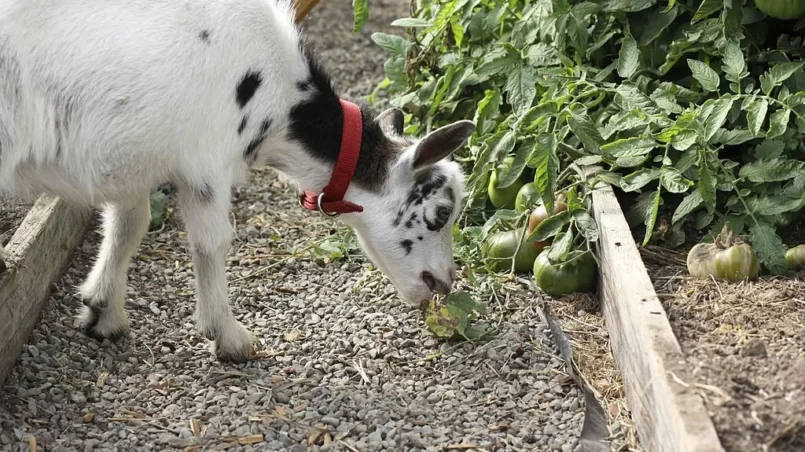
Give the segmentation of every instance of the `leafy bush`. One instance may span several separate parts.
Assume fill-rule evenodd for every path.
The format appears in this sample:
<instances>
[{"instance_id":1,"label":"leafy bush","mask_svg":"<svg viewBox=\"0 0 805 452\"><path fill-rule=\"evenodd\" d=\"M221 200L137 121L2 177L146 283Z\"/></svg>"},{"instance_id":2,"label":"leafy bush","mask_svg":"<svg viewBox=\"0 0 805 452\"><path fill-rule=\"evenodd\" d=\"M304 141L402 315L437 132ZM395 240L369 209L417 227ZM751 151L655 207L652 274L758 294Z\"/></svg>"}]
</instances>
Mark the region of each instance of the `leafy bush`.
<instances>
[{"instance_id":1,"label":"leafy bush","mask_svg":"<svg viewBox=\"0 0 805 452\"><path fill-rule=\"evenodd\" d=\"M397 19L392 25L406 28L408 38L375 32L372 39L390 55L385 65L386 79L378 86L394 95L392 104L407 113L407 132L418 133L462 118L475 119L478 129L459 158L471 172L464 230L457 237L467 244L490 230L486 190L491 170L510 155L515 161L500 178L502 187L522 177L533 180L544 203L550 207L561 190L575 200L578 181L574 169L590 165L601 167L595 179L618 186L630 225L644 230L642 243L659 242L674 248L686 242L686 234L711 240L726 222L735 233L747 233L764 266L775 274L785 273L784 246L778 230L798 219L805 203L805 150L801 139L805 126L805 67L803 39L805 21L776 21L757 10L751 0L707 0L701 1L612 0L597 3L560 0L420 0L414 17ZM553 220L548 236L559 233L579 216L565 214ZM582 238L592 242L597 236L586 215L584 228L574 225ZM494 220L520 221L522 214L498 210ZM577 200L574 211L586 208Z\"/></svg>"}]
</instances>

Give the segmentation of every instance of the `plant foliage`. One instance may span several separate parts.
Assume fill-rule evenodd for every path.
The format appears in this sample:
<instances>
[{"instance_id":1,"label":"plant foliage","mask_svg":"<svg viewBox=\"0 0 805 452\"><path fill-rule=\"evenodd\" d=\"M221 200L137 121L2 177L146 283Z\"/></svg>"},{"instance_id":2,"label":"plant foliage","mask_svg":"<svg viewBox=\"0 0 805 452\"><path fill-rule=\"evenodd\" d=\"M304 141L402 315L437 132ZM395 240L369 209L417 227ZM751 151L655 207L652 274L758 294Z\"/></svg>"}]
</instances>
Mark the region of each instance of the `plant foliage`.
<instances>
[{"instance_id":1,"label":"plant foliage","mask_svg":"<svg viewBox=\"0 0 805 452\"><path fill-rule=\"evenodd\" d=\"M776 21L757 10L751 0L611 0L598 2L558 0L420 0L414 17L398 19L392 25L403 28L407 37L377 33L372 38L390 55L385 64L386 79L379 85L394 96L392 104L407 113L407 132L418 133L464 118L476 120L477 130L459 158L467 167L470 195L462 229L456 232L470 255L469 244L480 236L490 216L514 221L514 212L489 212L485 189L493 167L509 155L526 164L512 166L506 182L521 177L533 180L544 203L550 207L558 193L575 187L572 168L596 164L601 169L595 178L619 188L630 224L642 233L644 245L654 241L678 247L691 233L713 238L727 221L734 232L748 234L764 266L775 274L786 273L781 229L795 220L805 204L805 150L801 140L805 125L805 65L803 41L805 21ZM573 214L589 225L590 215Z\"/></svg>"}]
</instances>

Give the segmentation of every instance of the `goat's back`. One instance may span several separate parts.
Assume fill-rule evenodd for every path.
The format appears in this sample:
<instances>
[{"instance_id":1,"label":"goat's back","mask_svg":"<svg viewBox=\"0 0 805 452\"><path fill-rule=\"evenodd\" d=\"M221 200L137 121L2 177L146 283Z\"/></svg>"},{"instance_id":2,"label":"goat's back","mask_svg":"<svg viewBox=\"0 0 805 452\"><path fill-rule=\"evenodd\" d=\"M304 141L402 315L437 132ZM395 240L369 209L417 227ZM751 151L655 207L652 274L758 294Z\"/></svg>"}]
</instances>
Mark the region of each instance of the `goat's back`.
<instances>
[{"instance_id":1,"label":"goat's back","mask_svg":"<svg viewBox=\"0 0 805 452\"><path fill-rule=\"evenodd\" d=\"M77 200L94 202L140 192L157 181L174 178L203 179L210 172L242 170L242 150L250 138L238 128L249 111L256 119L273 113L282 118L296 100L296 82L306 77L307 67L302 56L289 7L275 5L274 0L192 1L158 0L7 0L0 2L0 192L34 193L46 191ZM248 105L238 103L236 88L249 71L259 71L263 83Z\"/></svg>"}]
</instances>

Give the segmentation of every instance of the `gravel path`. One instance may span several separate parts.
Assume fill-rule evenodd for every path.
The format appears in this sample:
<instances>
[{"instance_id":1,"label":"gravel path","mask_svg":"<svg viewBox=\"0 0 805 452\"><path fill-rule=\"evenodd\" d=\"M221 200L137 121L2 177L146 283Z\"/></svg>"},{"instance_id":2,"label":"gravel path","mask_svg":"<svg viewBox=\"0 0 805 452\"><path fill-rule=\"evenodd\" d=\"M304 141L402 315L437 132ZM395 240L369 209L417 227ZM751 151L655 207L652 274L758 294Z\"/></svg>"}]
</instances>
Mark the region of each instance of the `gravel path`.
<instances>
[{"instance_id":1,"label":"gravel path","mask_svg":"<svg viewBox=\"0 0 805 452\"><path fill-rule=\"evenodd\" d=\"M87 273L100 239L92 232L55 290L18 364L0 392L0 450L29 450L33 441L49 450L164 450L169 446L191 450L415 450L496 450L576 450L584 406L534 307L535 294L520 285L504 286L494 293L479 293L502 321L499 336L482 344L441 344L426 330L419 314L399 301L391 285L358 254L346 230L298 208L293 192L270 171L253 171L249 185L234 190L233 220L238 234L228 258L232 306L241 321L261 340L266 357L240 366L215 362L193 324L193 279L184 231L170 208L163 229L147 234L130 270L127 304L133 333L119 343L98 343L78 333L73 319L80 306L75 290ZM372 1L369 26L360 35L351 34L351 1L326 1L314 10L305 26L345 96L366 96L382 78L383 55L368 37L408 11L408 1ZM346 257L332 260L309 251L328 238L333 243L345 242Z\"/></svg>"}]
</instances>

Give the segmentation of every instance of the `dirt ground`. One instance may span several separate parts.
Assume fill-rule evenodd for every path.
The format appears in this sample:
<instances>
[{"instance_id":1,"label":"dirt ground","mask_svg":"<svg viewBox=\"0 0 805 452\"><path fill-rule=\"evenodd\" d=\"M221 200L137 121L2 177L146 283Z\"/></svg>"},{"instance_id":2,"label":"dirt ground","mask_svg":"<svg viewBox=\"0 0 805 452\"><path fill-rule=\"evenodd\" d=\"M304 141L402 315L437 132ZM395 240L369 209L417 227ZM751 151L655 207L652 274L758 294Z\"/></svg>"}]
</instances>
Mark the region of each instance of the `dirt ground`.
<instances>
[{"instance_id":1,"label":"dirt ground","mask_svg":"<svg viewBox=\"0 0 805 452\"><path fill-rule=\"evenodd\" d=\"M668 314L671 324L690 365L691 384L697 387L713 420L724 448L728 451L805 451L805 306L805 271L782 278L763 276L755 282L731 283L724 281L694 279L688 276L685 261L687 250L678 251L655 249L644 252L644 258L656 291Z\"/></svg>"}]
</instances>

